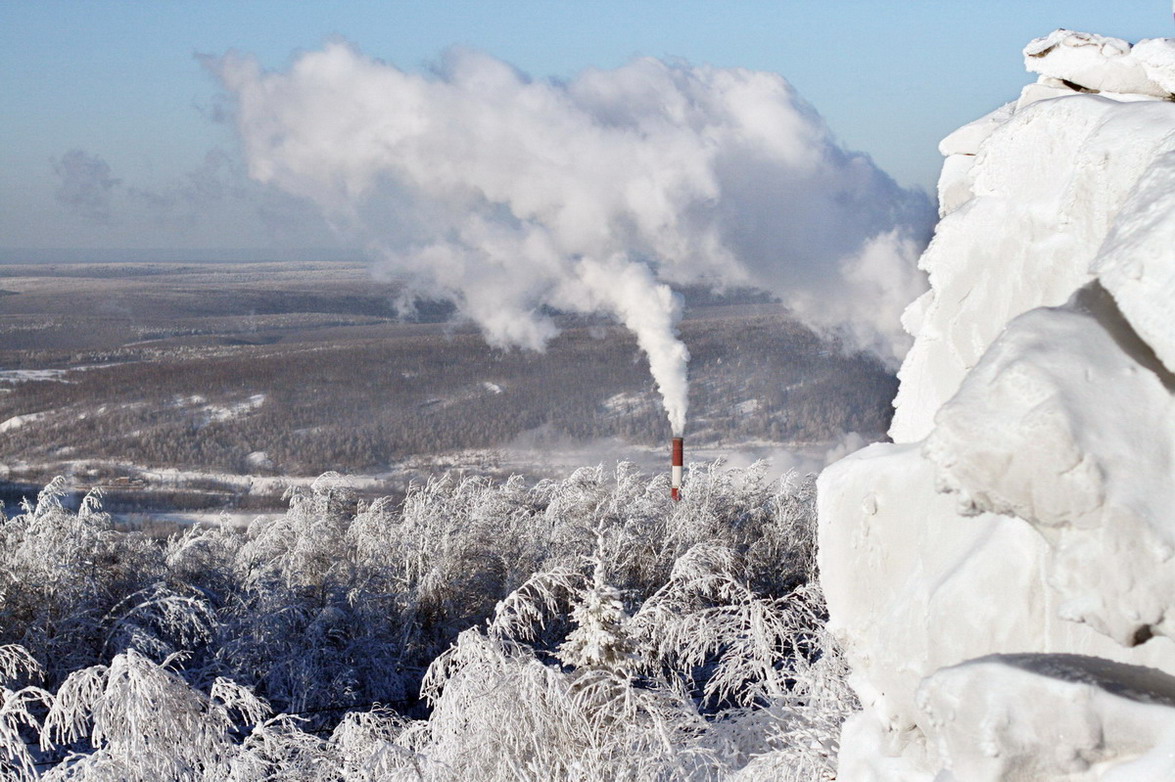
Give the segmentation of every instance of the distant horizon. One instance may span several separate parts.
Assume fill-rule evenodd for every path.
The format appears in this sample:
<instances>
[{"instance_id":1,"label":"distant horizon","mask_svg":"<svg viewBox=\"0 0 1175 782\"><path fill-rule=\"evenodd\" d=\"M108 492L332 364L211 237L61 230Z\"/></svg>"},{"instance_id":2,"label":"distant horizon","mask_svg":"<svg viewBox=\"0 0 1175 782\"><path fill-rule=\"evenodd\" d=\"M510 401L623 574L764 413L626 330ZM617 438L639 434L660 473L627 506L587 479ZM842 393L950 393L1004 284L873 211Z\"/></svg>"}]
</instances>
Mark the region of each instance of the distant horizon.
<instances>
[{"instance_id":1,"label":"distant horizon","mask_svg":"<svg viewBox=\"0 0 1175 782\"><path fill-rule=\"evenodd\" d=\"M366 264L371 260L358 251L333 248L312 248L298 249L276 248L96 248L14 248L0 247L0 265L74 265L92 263L260 263L320 262Z\"/></svg>"}]
</instances>

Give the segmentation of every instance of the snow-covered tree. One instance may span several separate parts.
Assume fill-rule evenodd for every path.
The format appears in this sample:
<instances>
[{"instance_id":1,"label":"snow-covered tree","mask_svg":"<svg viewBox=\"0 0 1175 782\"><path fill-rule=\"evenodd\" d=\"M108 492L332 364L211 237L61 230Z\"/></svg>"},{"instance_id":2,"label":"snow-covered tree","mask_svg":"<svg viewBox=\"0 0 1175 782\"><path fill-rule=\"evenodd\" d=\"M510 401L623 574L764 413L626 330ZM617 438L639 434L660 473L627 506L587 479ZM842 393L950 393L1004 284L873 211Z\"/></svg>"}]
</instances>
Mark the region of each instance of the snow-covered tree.
<instances>
[{"instance_id":1,"label":"snow-covered tree","mask_svg":"<svg viewBox=\"0 0 1175 782\"><path fill-rule=\"evenodd\" d=\"M716 464L691 470L683 503L670 501L664 476L649 478L622 464L614 471L584 468L561 481L523 482L441 476L412 487L403 502L358 503L340 476L328 475L290 496L290 510L280 518L256 521L247 531L191 528L164 543L115 529L92 496L74 513L66 508L58 481L13 519L0 519L0 653L0 764L16 780L216 780L577 779L818 779L832 767L840 723L853 703L838 651L823 631L823 602L815 582L812 480L766 481L761 467L729 471Z\"/></svg>"}]
</instances>

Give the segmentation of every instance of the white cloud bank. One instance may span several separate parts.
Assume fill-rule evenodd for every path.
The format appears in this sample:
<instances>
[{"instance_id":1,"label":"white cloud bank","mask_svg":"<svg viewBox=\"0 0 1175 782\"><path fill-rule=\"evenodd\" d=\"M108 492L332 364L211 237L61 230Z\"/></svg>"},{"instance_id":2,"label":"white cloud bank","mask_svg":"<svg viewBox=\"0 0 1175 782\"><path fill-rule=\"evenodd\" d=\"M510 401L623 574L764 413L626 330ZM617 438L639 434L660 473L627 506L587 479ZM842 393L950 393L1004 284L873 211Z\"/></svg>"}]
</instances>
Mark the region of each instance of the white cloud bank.
<instances>
[{"instance_id":1,"label":"white cloud bank","mask_svg":"<svg viewBox=\"0 0 1175 782\"><path fill-rule=\"evenodd\" d=\"M687 351L675 334L681 306L666 283L754 284L773 290L817 325L833 327L892 362L907 347L896 326L901 308L924 287L914 262L934 214L927 196L901 189L865 156L841 150L815 111L777 74L639 60L612 71L588 70L569 82L535 81L484 53L455 49L432 76L407 73L337 42L301 56L284 72L264 72L252 58L229 54L214 66L236 103L237 118L251 177L315 202L338 230L365 243L387 275L408 279L415 294L452 299L481 328L490 344L541 349L557 330L543 307L610 314L634 331L649 360L675 431L685 426Z\"/></svg>"}]
</instances>

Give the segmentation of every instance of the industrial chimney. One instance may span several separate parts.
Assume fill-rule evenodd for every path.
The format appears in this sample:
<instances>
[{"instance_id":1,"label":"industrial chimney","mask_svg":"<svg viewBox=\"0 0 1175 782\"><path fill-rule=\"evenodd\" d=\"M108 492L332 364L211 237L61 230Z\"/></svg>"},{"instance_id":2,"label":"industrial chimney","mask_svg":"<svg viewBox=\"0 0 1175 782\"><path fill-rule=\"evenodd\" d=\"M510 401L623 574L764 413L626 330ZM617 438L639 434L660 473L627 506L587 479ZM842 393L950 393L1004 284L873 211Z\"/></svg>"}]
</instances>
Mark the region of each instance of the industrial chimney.
<instances>
[{"instance_id":1,"label":"industrial chimney","mask_svg":"<svg viewBox=\"0 0 1175 782\"><path fill-rule=\"evenodd\" d=\"M682 437L673 437L672 442L671 477L671 498L676 501L681 499L681 486L683 474L683 453L684 449Z\"/></svg>"}]
</instances>

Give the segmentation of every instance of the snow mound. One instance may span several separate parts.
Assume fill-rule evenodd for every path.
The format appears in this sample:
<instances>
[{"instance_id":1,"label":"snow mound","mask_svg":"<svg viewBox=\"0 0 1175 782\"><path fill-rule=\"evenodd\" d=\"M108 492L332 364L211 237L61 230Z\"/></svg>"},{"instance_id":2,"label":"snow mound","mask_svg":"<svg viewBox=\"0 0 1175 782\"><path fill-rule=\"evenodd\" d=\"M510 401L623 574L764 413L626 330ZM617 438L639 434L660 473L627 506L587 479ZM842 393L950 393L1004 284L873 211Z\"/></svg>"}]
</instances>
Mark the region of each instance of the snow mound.
<instances>
[{"instance_id":1,"label":"snow mound","mask_svg":"<svg viewBox=\"0 0 1175 782\"><path fill-rule=\"evenodd\" d=\"M1029 69L1043 75L1015 100L943 140L942 219L921 262L932 288L908 307L902 322L916 340L901 369L891 444L873 445L827 468L819 480L820 568L833 630L845 648L864 710L845 724L838 778L848 780L1154 780L1175 778L1175 678L1175 429L1175 102L1166 100L1175 41L1127 42L1060 30L1026 48Z\"/></svg>"}]
</instances>

